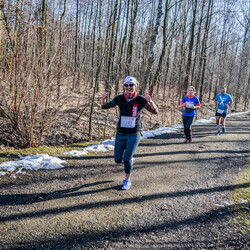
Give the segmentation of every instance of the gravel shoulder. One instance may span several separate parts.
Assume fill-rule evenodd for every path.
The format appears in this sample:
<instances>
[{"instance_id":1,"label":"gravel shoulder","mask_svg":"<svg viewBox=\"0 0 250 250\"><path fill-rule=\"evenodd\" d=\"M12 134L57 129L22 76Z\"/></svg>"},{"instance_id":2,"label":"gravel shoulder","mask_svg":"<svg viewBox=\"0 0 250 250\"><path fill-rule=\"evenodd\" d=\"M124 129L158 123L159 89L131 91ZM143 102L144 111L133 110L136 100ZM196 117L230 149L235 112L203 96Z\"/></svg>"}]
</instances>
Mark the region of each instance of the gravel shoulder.
<instances>
[{"instance_id":1,"label":"gravel shoulder","mask_svg":"<svg viewBox=\"0 0 250 250\"><path fill-rule=\"evenodd\" d=\"M232 193L238 189L250 189L249 174L244 182L239 182L240 175L249 168L250 144L250 114L227 118L227 133L215 137L216 128L215 123L201 126L193 126L194 141L190 144L184 144L182 133L164 135L141 141L135 157L136 161L134 167L131 191L121 191L121 182L123 178L123 166L114 164L113 153L97 154L72 160L68 158L66 167L59 170L29 172L14 179L9 177L0 177L0 249L22 248L27 249L81 249L85 248L94 249L155 249L246 249L250 247L249 242L250 229L239 221L235 213L244 212L249 205L249 200L242 206L238 201L232 200Z\"/></svg>"}]
</instances>

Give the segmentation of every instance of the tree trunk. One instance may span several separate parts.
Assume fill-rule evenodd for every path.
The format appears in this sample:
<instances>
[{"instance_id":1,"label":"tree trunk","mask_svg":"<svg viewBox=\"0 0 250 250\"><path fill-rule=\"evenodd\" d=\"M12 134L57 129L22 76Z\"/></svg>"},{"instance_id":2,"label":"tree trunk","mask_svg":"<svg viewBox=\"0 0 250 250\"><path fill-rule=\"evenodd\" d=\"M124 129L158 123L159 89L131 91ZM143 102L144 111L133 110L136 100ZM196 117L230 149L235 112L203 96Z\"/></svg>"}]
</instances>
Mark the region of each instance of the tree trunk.
<instances>
[{"instance_id":1,"label":"tree trunk","mask_svg":"<svg viewBox=\"0 0 250 250\"><path fill-rule=\"evenodd\" d=\"M162 66L166 51L168 40L169 42L169 34L167 34L168 22L168 17L170 8L169 5L171 4L171 0L166 0L165 7L165 13L163 27L163 42L162 49L158 65L153 81L150 87L149 94L152 95L153 95L153 92L154 88L158 83L159 76L162 69Z\"/></svg>"},{"instance_id":2,"label":"tree trunk","mask_svg":"<svg viewBox=\"0 0 250 250\"><path fill-rule=\"evenodd\" d=\"M187 35L186 29L187 27L187 22L189 6L186 6L187 2L184 2L183 5L183 11L182 16L183 20L183 24L181 24L181 34L182 40L180 46L180 52L178 60L178 67L179 69L177 75L178 79L178 83L179 97L180 99L185 95L186 91L186 89L184 89L184 83L183 85L184 77L184 68L186 61L186 47L185 47Z\"/></svg>"},{"instance_id":3,"label":"tree trunk","mask_svg":"<svg viewBox=\"0 0 250 250\"><path fill-rule=\"evenodd\" d=\"M124 53L125 42L127 38L128 27L129 19L130 2L130 0L128 0L127 5L126 20L125 24L126 23L124 35L122 40L120 50L118 62L118 74L121 74L122 70L122 65ZM118 81L116 82L115 95L119 94L118 93L119 89L119 83Z\"/></svg>"},{"instance_id":4,"label":"tree trunk","mask_svg":"<svg viewBox=\"0 0 250 250\"><path fill-rule=\"evenodd\" d=\"M191 83L196 87L194 88L198 89L199 85L194 79L195 69L196 62L199 55L200 39L201 34L202 26L204 12L205 2L207 1L203 0L202 0L201 17L200 15L199 27L196 40L195 52L194 55L192 71L191 76Z\"/></svg>"},{"instance_id":5,"label":"tree trunk","mask_svg":"<svg viewBox=\"0 0 250 250\"><path fill-rule=\"evenodd\" d=\"M200 82L200 76L201 78L200 91L199 95L200 101L201 103L203 99L203 93L204 81L206 66L207 57L206 53L207 49L207 42L209 31L211 20L213 4L212 1L214 0L209 0L209 4L208 6L206 22L205 26L205 30L202 43L202 48L200 61L202 62L203 60L203 64L202 71L200 68L201 75L199 74L198 78L198 82ZM211 15L210 13L211 10Z\"/></svg>"},{"instance_id":6,"label":"tree trunk","mask_svg":"<svg viewBox=\"0 0 250 250\"><path fill-rule=\"evenodd\" d=\"M187 89L190 81L190 72L192 61L192 56L194 40L194 35L196 19L197 8L197 4L198 0L195 0L193 14L193 19L191 29L190 39L189 46L188 59L186 69L186 75L184 79L184 89Z\"/></svg>"},{"instance_id":7,"label":"tree trunk","mask_svg":"<svg viewBox=\"0 0 250 250\"><path fill-rule=\"evenodd\" d=\"M112 12L114 12L113 14L113 18L111 22L112 26L111 30L111 34L109 42L109 51L108 56L107 73L107 78L106 78L109 83L109 89L108 87L109 94L111 91L111 87L113 84L111 74L112 76L112 72L111 71L113 67L112 68L114 57L113 59L114 54L113 52L114 48L115 38L115 29L117 13L118 5L119 0L115 0L115 4L114 9Z\"/></svg>"},{"instance_id":8,"label":"tree trunk","mask_svg":"<svg viewBox=\"0 0 250 250\"><path fill-rule=\"evenodd\" d=\"M150 48L148 62L147 67L144 78L142 92L141 94L145 95L147 87L149 77L154 60L154 48L156 43L156 39L157 37L160 24L161 20L162 12L162 0L159 0L158 4L158 8L157 13L156 22L153 35L152 35Z\"/></svg>"},{"instance_id":9,"label":"tree trunk","mask_svg":"<svg viewBox=\"0 0 250 250\"><path fill-rule=\"evenodd\" d=\"M60 18L59 29L59 61L58 65L57 80L57 101L60 97L60 93L61 79L62 61L63 46L62 41L62 24L63 18L65 14L66 10L66 4L67 0L64 0L64 8Z\"/></svg>"},{"instance_id":10,"label":"tree trunk","mask_svg":"<svg viewBox=\"0 0 250 250\"><path fill-rule=\"evenodd\" d=\"M126 75L130 75L131 70L130 69L131 63L132 61L133 45L134 34L135 24L136 19L138 10L139 0L132 0L131 19L131 25L130 29L131 29L129 38L127 50L126 63Z\"/></svg>"},{"instance_id":11,"label":"tree trunk","mask_svg":"<svg viewBox=\"0 0 250 250\"><path fill-rule=\"evenodd\" d=\"M76 3L76 17L75 32L75 36L74 53L74 70L73 85L72 90L76 90L75 89L78 85L77 81L77 77L78 61L78 29L79 21L78 23L79 11L79 0L77 0Z\"/></svg>"},{"instance_id":12,"label":"tree trunk","mask_svg":"<svg viewBox=\"0 0 250 250\"><path fill-rule=\"evenodd\" d=\"M248 77L248 85L247 83L245 92L244 103L244 110L248 110L249 108L249 98L250 100L249 95L250 81L250 74Z\"/></svg>"},{"instance_id":13,"label":"tree trunk","mask_svg":"<svg viewBox=\"0 0 250 250\"><path fill-rule=\"evenodd\" d=\"M249 19L248 18L248 22L246 26L245 26L243 42L242 48L242 52L241 54L239 71L237 83L235 99L234 106L235 109L237 109L237 106L241 99L241 86L244 84L242 84L244 81L244 75L245 77L244 71L247 67L249 59L249 55L247 55L246 51L246 47L248 44L247 42L250 23Z\"/></svg>"}]
</instances>

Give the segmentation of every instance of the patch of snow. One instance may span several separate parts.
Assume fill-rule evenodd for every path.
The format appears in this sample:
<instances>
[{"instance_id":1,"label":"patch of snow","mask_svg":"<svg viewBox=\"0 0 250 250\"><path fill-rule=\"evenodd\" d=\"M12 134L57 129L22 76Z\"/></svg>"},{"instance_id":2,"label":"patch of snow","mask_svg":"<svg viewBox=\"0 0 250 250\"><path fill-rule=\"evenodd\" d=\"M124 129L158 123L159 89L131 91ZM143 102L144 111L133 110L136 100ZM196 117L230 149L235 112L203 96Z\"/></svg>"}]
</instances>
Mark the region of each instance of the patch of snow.
<instances>
[{"instance_id":1,"label":"patch of snow","mask_svg":"<svg viewBox=\"0 0 250 250\"><path fill-rule=\"evenodd\" d=\"M115 149L114 148L115 139L113 138L110 140L106 140L99 144L91 145L79 151L75 150L72 150L68 152L65 152L64 155L70 155L74 157L79 157L88 153L88 151L97 152L105 152L111 150ZM145 139L150 138L167 133L175 133L179 131L179 129L183 129L183 124L176 124L169 127L164 126L154 130L150 130L144 131L141 138ZM194 126L208 124L216 120L216 118L214 117L209 117L211 118L204 119L200 119L194 122L193 124ZM232 115L239 114L244 114L250 112L250 109L249 111L237 113L236 113Z\"/></svg>"},{"instance_id":2,"label":"patch of snow","mask_svg":"<svg viewBox=\"0 0 250 250\"><path fill-rule=\"evenodd\" d=\"M146 139L147 138L153 137L167 133L174 133L180 131L176 128L163 126L164 127L161 127L155 130L151 130L145 131L143 133L142 138Z\"/></svg>"},{"instance_id":3,"label":"patch of snow","mask_svg":"<svg viewBox=\"0 0 250 250\"><path fill-rule=\"evenodd\" d=\"M61 164L67 162L57 157L50 156L47 154L36 154L38 155L30 156L20 156L18 157L22 160L16 161L3 162L0 166L0 170L5 170L0 172L0 175L4 175L8 172L13 172L17 169L19 170L15 173L17 174L26 173L22 170L26 169L27 170L49 169L56 169L65 167Z\"/></svg>"},{"instance_id":4,"label":"patch of snow","mask_svg":"<svg viewBox=\"0 0 250 250\"><path fill-rule=\"evenodd\" d=\"M221 211L217 213L220 215L225 214L227 212L223 212Z\"/></svg>"},{"instance_id":5,"label":"patch of snow","mask_svg":"<svg viewBox=\"0 0 250 250\"><path fill-rule=\"evenodd\" d=\"M211 117L206 119L201 119L194 122L193 124L194 126L197 125L201 125L208 124L216 120L216 118L215 117Z\"/></svg>"},{"instance_id":6,"label":"patch of snow","mask_svg":"<svg viewBox=\"0 0 250 250\"><path fill-rule=\"evenodd\" d=\"M89 152L85 149L84 149L80 151L78 150L72 150L68 152L62 153L65 155L69 155L77 157L79 157L83 155L85 155Z\"/></svg>"},{"instance_id":7,"label":"patch of snow","mask_svg":"<svg viewBox=\"0 0 250 250\"><path fill-rule=\"evenodd\" d=\"M200 119L196 121L192 124L194 126L208 124L216 120L216 118L214 117L209 117L211 118L204 119ZM171 127L173 127L177 129L181 129L183 128L183 124L176 124Z\"/></svg>"},{"instance_id":8,"label":"patch of snow","mask_svg":"<svg viewBox=\"0 0 250 250\"><path fill-rule=\"evenodd\" d=\"M62 153L65 155L71 155L77 157L81 157L79 156L85 155L89 152L87 151L98 152L105 152L111 150L115 149L114 148L115 143L115 139L113 138L110 140L106 140L104 141L100 144L96 144L88 146L82 150L78 151L76 150L72 150L68 152Z\"/></svg>"},{"instance_id":9,"label":"patch of snow","mask_svg":"<svg viewBox=\"0 0 250 250\"><path fill-rule=\"evenodd\" d=\"M19 156L20 161L11 161L0 164L0 176L4 176L8 172L14 172L18 168L17 174L23 174L25 173L24 169L28 170L49 169L54 169L63 168L62 163L66 163L66 161L59 159L61 158L49 156L48 154L44 154L38 155L38 154L34 156ZM72 155L69 157L79 157L88 154L89 151L96 152L105 152L114 149L115 141L114 137L110 140L106 140L99 144L91 145L79 151L77 150L72 150L68 152L64 153L64 155ZM177 124L170 127L163 126L155 130L149 130L143 132L142 138L148 138L160 135L167 133L175 133L184 127L182 124ZM201 125L210 123L214 121L216 117L211 117L207 119L202 119L195 121L193 125ZM246 114L250 112L250 109L248 111L230 114L228 117L238 115ZM242 200L242 203L246 203L246 200ZM13 175L11 176L14 178L17 176Z\"/></svg>"},{"instance_id":10,"label":"patch of snow","mask_svg":"<svg viewBox=\"0 0 250 250\"><path fill-rule=\"evenodd\" d=\"M239 115L246 114L250 112L250 110L246 110L248 111L241 112L237 112L229 114L226 116L229 117Z\"/></svg>"},{"instance_id":11,"label":"patch of snow","mask_svg":"<svg viewBox=\"0 0 250 250\"><path fill-rule=\"evenodd\" d=\"M239 198L241 202L241 204L247 204L248 202L248 200L241 198Z\"/></svg>"},{"instance_id":12,"label":"patch of snow","mask_svg":"<svg viewBox=\"0 0 250 250\"><path fill-rule=\"evenodd\" d=\"M225 205L219 204L215 204L216 207L221 208L225 208Z\"/></svg>"}]
</instances>

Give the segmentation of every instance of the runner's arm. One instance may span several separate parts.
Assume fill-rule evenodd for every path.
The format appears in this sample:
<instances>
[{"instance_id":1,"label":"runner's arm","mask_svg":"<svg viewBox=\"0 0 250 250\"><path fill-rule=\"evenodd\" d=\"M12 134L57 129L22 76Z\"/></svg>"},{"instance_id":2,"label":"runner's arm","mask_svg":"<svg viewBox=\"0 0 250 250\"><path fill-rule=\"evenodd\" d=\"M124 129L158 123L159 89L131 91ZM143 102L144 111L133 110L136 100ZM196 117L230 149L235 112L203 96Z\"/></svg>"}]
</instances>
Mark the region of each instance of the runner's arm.
<instances>
[{"instance_id":1,"label":"runner's arm","mask_svg":"<svg viewBox=\"0 0 250 250\"><path fill-rule=\"evenodd\" d=\"M182 102L180 104L180 108L185 108L186 104L187 99L186 101L187 98L186 95L182 100Z\"/></svg>"},{"instance_id":2,"label":"runner's arm","mask_svg":"<svg viewBox=\"0 0 250 250\"><path fill-rule=\"evenodd\" d=\"M195 107L194 105L194 109L200 109L201 108L201 104L199 103L197 103Z\"/></svg>"},{"instance_id":3,"label":"runner's arm","mask_svg":"<svg viewBox=\"0 0 250 250\"><path fill-rule=\"evenodd\" d=\"M113 107L117 105L115 101L113 100L110 101L102 105L102 109L108 109Z\"/></svg>"},{"instance_id":4,"label":"runner's arm","mask_svg":"<svg viewBox=\"0 0 250 250\"><path fill-rule=\"evenodd\" d=\"M154 114L158 114L159 112L159 111L156 105L151 98L150 95L149 96L147 92L145 98L146 104L144 106L148 111Z\"/></svg>"},{"instance_id":5,"label":"runner's arm","mask_svg":"<svg viewBox=\"0 0 250 250\"><path fill-rule=\"evenodd\" d=\"M219 105L220 104L218 100L218 96L217 95L214 101L216 105Z\"/></svg>"},{"instance_id":6,"label":"runner's arm","mask_svg":"<svg viewBox=\"0 0 250 250\"><path fill-rule=\"evenodd\" d=\"M228 104L224 105L227 107L231 106L233 102L233 100L230 100Z\"/></svg>"},{"instance_id":7,"label":"runner's arm","mask_svg":"<svg viewBox=\"0 0 250 250\"><path fill-rule=\"evenodd\" d=\"M149 103L148 101L145 105L144 108L150 112L154 114L158 114L159 112L158 108L154 102L152 101Z\"/></svg>"},{"instance_id":8,"label":"runner's arm","mask_svg":"<svg viewBox=\"0 0 250 250\"><path fill-rule=\"evenodd\" d=\"M220 104L218 100L215 99L214 101L216 105L219 105Z\"/></svg>"}]
</instances>

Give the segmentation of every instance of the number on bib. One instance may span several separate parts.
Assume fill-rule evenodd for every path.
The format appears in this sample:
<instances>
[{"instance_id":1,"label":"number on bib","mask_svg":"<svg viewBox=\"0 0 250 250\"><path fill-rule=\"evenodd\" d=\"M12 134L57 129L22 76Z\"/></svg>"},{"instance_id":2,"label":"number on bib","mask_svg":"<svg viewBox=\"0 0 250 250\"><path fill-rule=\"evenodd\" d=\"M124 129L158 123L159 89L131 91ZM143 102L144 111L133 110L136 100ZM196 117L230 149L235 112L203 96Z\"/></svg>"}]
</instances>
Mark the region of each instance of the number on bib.
<instances>
[{"instance_id":1,"label":"number on bib","mask_svg":"<svg viewBox=\"0 0 250 250\"><path fill-rule=\"evenodd\" d=\"M134 128L135 126L136 117L122 116L121 117L121 127L126 128Z\"/></svg>"},{"instance_id":2,"label":"number on bib","mask_svg":"<svg viewBox=\"0 0 250 250\"><path fill-rule=\"evenodd\" d=\"M222 114L224 113L224 110L220 109L219 110L218 108L217 113Z\"/></svg>"}]
</instances>

